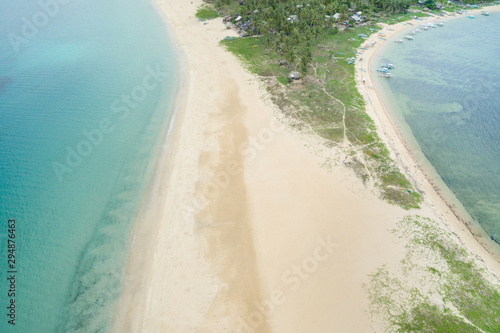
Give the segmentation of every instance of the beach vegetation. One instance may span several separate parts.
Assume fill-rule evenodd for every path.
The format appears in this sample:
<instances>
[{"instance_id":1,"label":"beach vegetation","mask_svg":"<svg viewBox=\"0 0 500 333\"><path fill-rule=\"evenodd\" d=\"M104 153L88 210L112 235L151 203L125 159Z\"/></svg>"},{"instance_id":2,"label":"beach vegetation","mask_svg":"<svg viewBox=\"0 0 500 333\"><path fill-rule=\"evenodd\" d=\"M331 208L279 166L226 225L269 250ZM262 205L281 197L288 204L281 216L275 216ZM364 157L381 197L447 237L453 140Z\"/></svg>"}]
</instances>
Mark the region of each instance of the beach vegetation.
<instances>
[{"instance_id":1,"label":"beach vegetation","mask_svg":"<svg viewBox=\"0 0 500 333\"><path fill-rule=\"evenodd\" d=\"M273 65L268 61L270 53L266 52L262 38L258 37L250 37L248 38L224 39L221 43L230 51L238 56L247 67L253 73L262 75L266 73L269 67L273 67Z\"/></svg>"},{"instance_id":2,"label":"beach vegetation","mask_svg":"<svg viewBox=\"0 0 500 333\"><path fill-rule=\"evenodd\" d=\"M286 86L287 85L291 82L291 80L285 76L279 76L278 78L277 76L277 81L282 84Z\"/></svg>"},{"instance_id":3,"label":"beach vegetation","mask_svg":"<svg viewBox=\"0 0 500 333\"><path fill-rule=\"evenodd\" d=\"M203 20L208 20L216 18L220 16L219 12L211 6L205 4L201 6L200 6L195 15L198 19Z\"/></svg>"},{"instance_id":4,"label":"beach vegetation","mask_svg":"<svg viewBox=\"0 0 500 333\"><path fill-rule=\"evenodd\" d=\"M381 320L388 332L500 332L500 285L499 278L480 267L471 255L447 232L440 228L435 221L419 216L407 216L399 221L392 233L404 242L406 254L397 267L380 266L370 277L370 282L364 285L370 300L369 313L377 320Z\"/></svg>"}]
</instances>

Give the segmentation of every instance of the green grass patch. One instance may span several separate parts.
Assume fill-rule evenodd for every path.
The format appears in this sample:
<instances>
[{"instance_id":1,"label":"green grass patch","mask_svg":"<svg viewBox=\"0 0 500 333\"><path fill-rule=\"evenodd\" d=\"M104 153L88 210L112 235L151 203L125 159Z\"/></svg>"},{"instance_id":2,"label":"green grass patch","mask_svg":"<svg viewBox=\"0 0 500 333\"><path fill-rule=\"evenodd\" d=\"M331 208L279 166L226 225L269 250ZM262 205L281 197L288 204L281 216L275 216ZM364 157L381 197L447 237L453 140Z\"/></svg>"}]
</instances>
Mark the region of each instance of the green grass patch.
<instances>
[{"instance_id":1,"label":"green grass patch","mask_svg":"<svg viewBox=\"0 0 500 333\"><path fill-rule=\"evenodd\" d=\"M195 15L198 19L204 20L208 20L216 18L220 16L218 11L212 7L211 7L207 5L202 5L197 11Z\"/></svg>"},{"instance_id":2,"label":"green grass patch","mask_svg":"<svg viewBox=\"0 0 500 333\"><path fill-rule=\"evenodd\" d=\"M285 85L285 86L290 84L290 82L289 78L288 78L284 76L281 76L277 78L278 82L279 82L284 85Z\"/></svg>"},{"instance_id":3,"label":"green grass patch","mask_svg":"<svg viewBox=\"0 0 500 333\"><path fill-rule=\"evenodd\" d=\"M244 37L246 38L225 39L221 41L221 44L225 46L229 51L233 53L242 60L245 64L253 73L264 76L275 73L277 71L279 66L277 61L273 61L269 56L269 51L266 51L261 37Z\"/></svg>"},{"instance_id":4,"label":"green grass patch","mask_svg":"<svg viewBox=\"0 0 500 333\"><path fill-rule=\"evenodd\" d=\"M395 322L399 332L423 332L421 333L430 332L440 332L445 333L456 332L465 333L480 332L477 328L472 325L465 322L460 318L454 315L449 311L443 311L435 305L431 305L427 303L422 303L414 307L408 315L403 318L400 322ZM411 320L406 319L411 317Z\"/></svg>"}]
</instances>

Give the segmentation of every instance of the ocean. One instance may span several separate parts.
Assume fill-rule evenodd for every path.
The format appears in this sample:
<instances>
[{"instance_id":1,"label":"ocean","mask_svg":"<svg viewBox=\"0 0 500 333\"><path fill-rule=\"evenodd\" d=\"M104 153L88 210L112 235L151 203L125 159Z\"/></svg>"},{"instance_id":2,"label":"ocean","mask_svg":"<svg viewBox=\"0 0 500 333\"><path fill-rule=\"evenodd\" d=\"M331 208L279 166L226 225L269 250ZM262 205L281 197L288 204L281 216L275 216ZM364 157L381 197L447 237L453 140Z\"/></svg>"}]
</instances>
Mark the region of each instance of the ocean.
<instances>
[{"instance_id":1,"label":"ocean","mask_svg":"<svg viewBox=\"0 0 500 333\"><path fill-rule=\"evenodd\" d=\"M441 27L431 28L426 31L415 25L410 30L421 29L412 36L414 41L405 40L401 44L391 42L372 60L373 71L382 64L391 63L397 67L391 71L394 77L390 79L376 77L376 84L388 106L393 119L407 141L423 153L426 159L470 215L495 242L500 243L500 51L500 12L493 12L488 16L476 14L474 19L463 16L449 20ZM406 35L411 35L407 32L395 39L399 39ZM434 21L429 19L421 23Z\"/></svg>"},{"instance_id":2,"label":"ocean","mask_svg":"<svg viewBox=\"0 0 500 333\"><path fill-rule=\"evenodd\" d=\"M0 1L0 313L0 332L105 332L110 325L121 290L127 256L133 241L132 226L144 203L156 161L173 117L173 106L179 80L177 56L160 16L149 0L39 0Z\"/></svg>"}]
</instances>

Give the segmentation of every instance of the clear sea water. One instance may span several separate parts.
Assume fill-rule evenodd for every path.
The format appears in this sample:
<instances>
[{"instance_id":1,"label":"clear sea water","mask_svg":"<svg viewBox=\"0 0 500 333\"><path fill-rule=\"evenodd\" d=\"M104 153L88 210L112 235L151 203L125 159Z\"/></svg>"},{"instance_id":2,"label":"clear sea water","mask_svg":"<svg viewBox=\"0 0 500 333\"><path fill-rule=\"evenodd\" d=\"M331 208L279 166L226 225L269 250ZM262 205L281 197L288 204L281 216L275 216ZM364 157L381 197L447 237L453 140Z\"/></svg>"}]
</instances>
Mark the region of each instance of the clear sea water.
<instances>
[{"instance_id":1,"label":"clear sea water","mask_svg":"<svg viewBox=\"0 0 500 333\"><path fill-rule=\"evenodd\" d=\"M377 78L377 83L385 95L397 124L408 137L409 141L415 140L432 166L470 214L496 242L500 244L500 33L500 12L493 12L487 17L477 14L471 19L464 16L450 20L444 26L415 34L413 41L405 41L401 44L391 42L374 61L371 66L379 66L389 61L397 67L392 72L394 79Z\"/></svg>"},{"instance_id":2,"label":"clear sea water","mask_svg":"<svg viewBox=\"0 0 500 333\"><path fill-rule=\"evenodd\" d=\"M41 0L0 1L0 332L105 332L110 323L121 288L126 258L132 242L132 226L147 193L157 156L171 120L178 81L176 57L161 18L149 0ZM8 323L7 308L10 304L8 275L7 222L10 218L16 220L15 241L15 294L16 316L15 327Z\"/></svg>"}]
</instances>

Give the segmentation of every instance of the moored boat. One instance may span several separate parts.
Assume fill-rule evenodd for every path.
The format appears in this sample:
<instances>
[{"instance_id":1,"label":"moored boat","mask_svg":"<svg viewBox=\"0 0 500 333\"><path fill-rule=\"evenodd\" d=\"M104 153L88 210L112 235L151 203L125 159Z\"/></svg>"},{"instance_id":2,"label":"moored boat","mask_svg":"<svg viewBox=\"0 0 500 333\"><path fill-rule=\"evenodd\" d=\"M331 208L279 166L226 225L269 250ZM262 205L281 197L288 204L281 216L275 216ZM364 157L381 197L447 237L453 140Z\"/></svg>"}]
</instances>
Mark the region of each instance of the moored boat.
<instances>
[{"instance_id":1,"label":"moored boat","mask_svg":"<svg viewBox=\"0 0 500 333\"><path fill-rule=\"evenodd\" d=\"M389 72L385 73L379 73L380 78L381 77L388 78L393 78L392 74Z\"/></svg>"}]
</instances>

